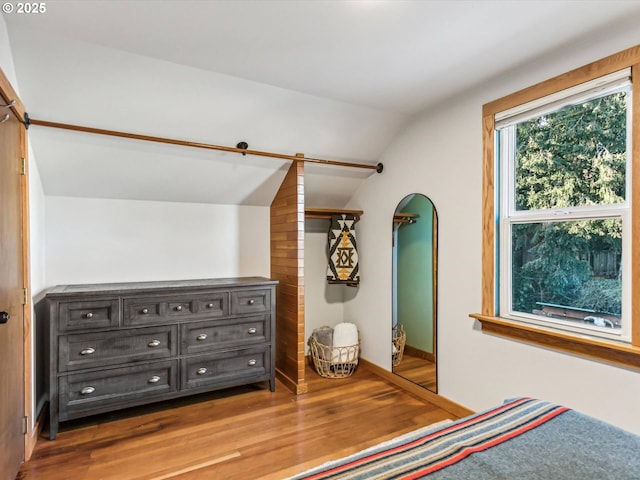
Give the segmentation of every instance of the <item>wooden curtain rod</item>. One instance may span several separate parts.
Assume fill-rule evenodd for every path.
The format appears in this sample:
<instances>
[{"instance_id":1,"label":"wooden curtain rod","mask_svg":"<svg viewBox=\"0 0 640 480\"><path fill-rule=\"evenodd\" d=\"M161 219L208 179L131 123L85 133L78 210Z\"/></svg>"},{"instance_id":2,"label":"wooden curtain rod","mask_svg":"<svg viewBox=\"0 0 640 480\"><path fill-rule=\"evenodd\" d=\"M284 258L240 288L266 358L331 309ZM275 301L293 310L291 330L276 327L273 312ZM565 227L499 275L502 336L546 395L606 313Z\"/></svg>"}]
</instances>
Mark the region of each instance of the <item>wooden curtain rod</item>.
<instances>
[{"instance_id":1,"label":"wooden curtain rod","mask_svg":"<svg viewBox=\"0 0 640 480\"><path fill-rule=\"evenodd\" d=\"M299 153L294 156L290 155L240 148L222 146L181 140L116 131L46 121L29 118L27 125L35 125L97 134L125 138L190 147L231 152L236 153L246 154L290 160L301 160L307 162L356 168L372 169L377 171L377 173L381 173L383 169L383 164L371 165L336 161L305 157L304 154Z\"/></svg>"}]
</instances>

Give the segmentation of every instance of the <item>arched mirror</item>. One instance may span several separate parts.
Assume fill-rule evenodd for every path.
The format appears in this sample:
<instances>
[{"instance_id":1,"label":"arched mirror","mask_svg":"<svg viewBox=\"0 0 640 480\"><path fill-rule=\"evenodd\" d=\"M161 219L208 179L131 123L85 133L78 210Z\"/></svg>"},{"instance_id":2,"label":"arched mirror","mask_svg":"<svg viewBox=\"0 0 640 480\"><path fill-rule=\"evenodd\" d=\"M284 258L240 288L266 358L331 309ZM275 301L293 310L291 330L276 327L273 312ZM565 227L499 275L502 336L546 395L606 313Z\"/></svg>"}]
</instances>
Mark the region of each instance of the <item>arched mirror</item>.
<instances>
[{"instance_id":1,"label":"arched mirror","mask_svg":"<svg viewBox=\"0 0 640 480\"><path fill-rule=\"evenodd\" d=\"M410 194L397 205L393 220L393 310L392 329L393 333L392 356L392 368L394 373L437 394L436 298L437 286L437 214L433 204L429 198L421 194Z\"/></svg>"}]
</instances>

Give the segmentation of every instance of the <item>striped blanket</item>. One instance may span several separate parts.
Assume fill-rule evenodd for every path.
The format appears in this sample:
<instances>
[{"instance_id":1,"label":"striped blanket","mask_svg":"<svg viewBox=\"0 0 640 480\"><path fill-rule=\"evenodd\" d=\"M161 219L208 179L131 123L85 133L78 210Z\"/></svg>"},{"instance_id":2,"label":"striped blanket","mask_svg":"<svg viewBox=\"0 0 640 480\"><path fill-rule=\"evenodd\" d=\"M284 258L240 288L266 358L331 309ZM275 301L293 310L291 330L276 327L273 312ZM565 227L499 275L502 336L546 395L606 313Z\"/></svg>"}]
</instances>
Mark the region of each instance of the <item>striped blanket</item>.
<instances>
[{"instance_id":1,"label":"striped blanket","mask_svg":"<svg viewBox=\"0 0 640 480\"><path fill-rule=\"evenodd\" d=\"M333 461L294 477L289 480L349 479L419 479L466 480L524 479L539 480L612 479L621 480L640 479L640 437L634 435L565 407L548 402L529 398L517 398L499 406L435 429L429 428L411 433L337 461Z\"/></svg>"}]
</instances>

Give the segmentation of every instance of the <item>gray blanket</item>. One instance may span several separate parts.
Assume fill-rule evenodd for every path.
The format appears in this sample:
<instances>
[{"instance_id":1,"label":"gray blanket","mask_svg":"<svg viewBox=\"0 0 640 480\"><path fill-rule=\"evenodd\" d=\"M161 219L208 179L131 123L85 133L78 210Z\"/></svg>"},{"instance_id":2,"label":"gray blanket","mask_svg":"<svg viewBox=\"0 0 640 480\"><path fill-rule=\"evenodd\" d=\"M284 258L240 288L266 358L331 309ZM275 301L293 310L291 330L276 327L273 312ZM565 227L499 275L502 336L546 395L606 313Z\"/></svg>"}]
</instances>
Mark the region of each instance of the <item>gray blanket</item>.
<instances>
[{"instance_id":1,"label":"gray blanket","mask_svg":"<svg viewBox=\"0 0 640 480\"><path fill-rule=\"evenodd\" d=\"M516 398L501 405L435 429L422 429L339 460L333 461L291 478L295 480L311 479L354 480L387 479L480 480L640 480L640 437L565 407L548 402L527 398Z\"/></svg>"}]
</instances>

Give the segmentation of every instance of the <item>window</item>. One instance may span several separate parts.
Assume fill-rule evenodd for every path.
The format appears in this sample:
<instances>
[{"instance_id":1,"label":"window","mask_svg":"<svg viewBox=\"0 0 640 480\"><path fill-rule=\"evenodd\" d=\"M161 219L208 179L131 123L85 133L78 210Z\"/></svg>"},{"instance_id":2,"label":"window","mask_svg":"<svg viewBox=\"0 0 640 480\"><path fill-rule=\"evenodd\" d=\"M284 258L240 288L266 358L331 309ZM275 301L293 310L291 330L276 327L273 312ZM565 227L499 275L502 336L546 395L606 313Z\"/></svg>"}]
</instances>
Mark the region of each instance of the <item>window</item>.
<instances>
[{"instance_id":1,"label":"window","mask_svg":"<svg viewBox=\"0 0 640 480\"><path fill-rule=\"evenodd\" d=\"M628 366L640 367L640 82L631 81L640 69L640 45L489 103L483 106L483 225L482 312L470 315L481 322L483 331Z\"/></svg>"},{"instance_id":2,"label":"window","mask_svg":"<svg viewBox=\"0 0 640 480\"><path fill-rule=\"evenodd\" d=\"M631 86L627 69L594 81L553 95L496 115L496 164L499 169L498 259L501 267L497 276L499 291L499 314L511 318L584 334L629 340L628 305L623 309L623 287L629 280L628 262L624 262L629 251L629 208L626 171L630 171L628 150Z\"/></svg>"}]
</instances>

